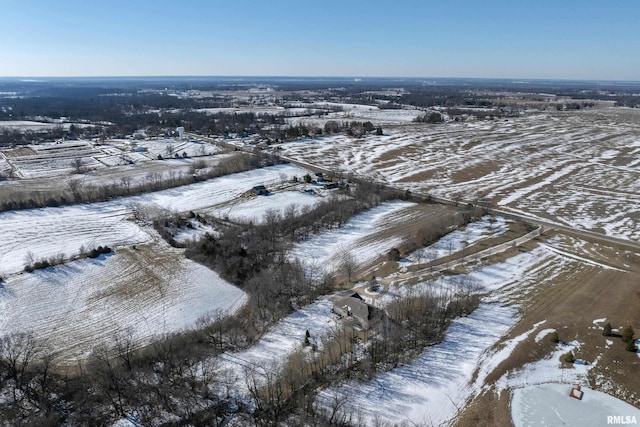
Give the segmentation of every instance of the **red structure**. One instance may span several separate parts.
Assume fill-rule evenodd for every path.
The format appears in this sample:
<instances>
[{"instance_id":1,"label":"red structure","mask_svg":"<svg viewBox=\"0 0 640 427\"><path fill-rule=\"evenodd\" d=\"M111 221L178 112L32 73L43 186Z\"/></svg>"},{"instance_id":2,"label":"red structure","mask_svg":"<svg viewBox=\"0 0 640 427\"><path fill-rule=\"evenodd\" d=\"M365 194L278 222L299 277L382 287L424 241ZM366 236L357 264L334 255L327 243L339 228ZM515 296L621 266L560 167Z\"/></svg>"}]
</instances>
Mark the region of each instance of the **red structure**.
<instances>
[{"instance_id":1,"label":"red structure","mask_svg":"<svg viewBox=\"0 0 640 427\"><path fill-rule=\"evenodd\" d=\"M581 391L581 387L582 386L578 385L577 386L571 389L570 396L581 401L584 394L584 393L585 392Z\"/></svg>"}]
</instances>

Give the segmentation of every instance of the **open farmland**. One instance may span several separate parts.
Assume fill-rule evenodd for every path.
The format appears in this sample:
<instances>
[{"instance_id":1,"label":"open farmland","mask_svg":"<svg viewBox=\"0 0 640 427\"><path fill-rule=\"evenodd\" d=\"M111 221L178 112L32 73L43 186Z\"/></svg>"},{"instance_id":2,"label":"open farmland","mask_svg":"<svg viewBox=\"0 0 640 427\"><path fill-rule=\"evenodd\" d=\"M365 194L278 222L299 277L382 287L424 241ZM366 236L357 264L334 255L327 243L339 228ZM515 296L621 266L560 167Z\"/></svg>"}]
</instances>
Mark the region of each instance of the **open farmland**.
<instances>
[{"instance_id":1,"label":"open farmland","mask_svg":"<svg viewBox=\"0 0 640 427\"><path fill-rule=\"evenodd\" d=\"M219 147L197 141L174 139L134 141L130 140L113 140L102 143L81 140L75 141L61 141L53 143L34 144L18 148L1 150L0 155L8 165L2 168L12 167L14 176L22 178L38 178L67 175L81 171L90 171L109 167L143 163L160 158L178 158L215 155L224 151Z\"/></svg>"},{"instance_id":2,"label":"open farmland","mask_svg":"<svg viewBox=\"0 0 640 427\"><path fill-rule=\"evenodd\" d=\"M73 141L56 144L51 144L35 145L30 147L3 151L8 161L15 169L17 176L25 178L34 178L46 176L50 176L70 174L74 171L74 167L73 163L78 159L85 169L94 169L102 166L95 157L101 154L100 150L96 149L88 141Z\"/></svg>"},{"instance_id":3,"label":"open farmland","mask_svg":"<svg viewBox=\"0 0 640 427\"><path fill-rule=\"evenodd\" d=\"M634 104L628 93L566 87L568 94L535 86L527 94L504 81L486 89L458 81L455 91L422 81L409 88L396 81L364 82L355 81L300 91L300 82L257 84L229 81L213 91L193 81L113 94L86 105L97 129L16 134L4 132L0 154L0 263L0 418L48 425L161 425L167 424L276 425L434 425L454 427L526 424L544 416L552 403L556 422L565 423L563 396L569 384L604 393L638 407L640 398L635 376L640 357L619 338L624 327L639 328L640 225L640 115L637 109L613 107ZM6 350L32 344L37 352L27 372L28 380L6 374ZM85 120L74 102L68 102L73 120ZM551 403L539 389L559 391ZM46 360L53 360L50 385L47 381ZM613 336L602 336L607 321L613 326ZM43 407L57 419L46 424ZM565 361L569 350L581 363ZM554 331L562 341L551 342Z\"/></svg>"},{"instance_id":4,"label":"open farmland","mask_svg":"<svg viewBox=\"0 0 640 427\"><path fill-rule=\"evenodd\" d=\"M0 213L1 228L12 232L0 235L0 274L9 274L21 271L27 263L43 259L48 259L63 253L66 257L76 256L82 247L88 250L98 246L127 246L148 241L149 237L146 231L130 220L136 210L151 217L162 211L177 212L200 211L233 201L254 186L259 184L274 185L295 176L302 176L307 171L293 165L279 165L267 168L252 170L178 188L118 199L113 201L80 205L6 212Z\"/></svg>"},{"instance_id":5,"label":"open farmland","mask_svg":"<svg viewBox=\"0 0 640 427\"><path fill-rule=\"evenodd\" d=\"M244 304L246 297L242 291L220 279L215 272L184 258L182 251L170 248L143 222L133 221L134 215L150 215L162 211L184 212L206 210L233 200L257 184L275 185L307 171L291 165L279 165L268 168L253 170L179 188L98 203L0 213L1 228L12 232L1 235L0 272L7 279L0 284L0 329L3 335L14 332L33 332L35 337L46 341L61 359L67 361L86 356L96 344L108 344L114 333L129 334L137 346L147 343L155 336L193 327L200 318L234 312ZM110 246L116 248L115 254L104 256L96 260L77 260L31 273L20 273L26 265L42 259L50 259L60 256L65 260L97 246ZM280 199L276 197L260 197L269 206L277 207Z\"/></svg>"},{"instance_id":6,"label":"open farmland","mask_svg":"<svg viewBox=\"0 0 640 427\"><path fill-rule=\"evenodd\" d=\"M418 205L408 202L389 202L357 215L342 227L335 230L317 235L296 245L290 252L290 258L299 260L316 274L331 274L337 271L340 275L345 275L345 263L354 265L350 268L361 270L385 259L389 251L393 248L399 246L413 236L418 228L426 223L436 224L440 218L451 214L450 210L445 207L436 205Z\"/></svg>"},{"instance_id":7,"label":"open farmland","mask_svg":"<svg viewBox=\"0 0 640 427\"><path fill-rule=\"evenodd\" d=\"M196 141L174 138L169 139L159 139L135 141L133 144L128 140L124 147L133 145L137 148L141 148L148 157L155 159L159 156L166 158L177 157L192 157L216 154L222 152L222 148L207 144L200 141Z\"/></svg>"},{"instance_id":8,"label":"open farmland","mask_svg":"<svg viewBox=\"0 0 640 427\"><path fill-rule=\"evenodd\" d=\"M330 103L316 103L308 104L308 108L311 109L332 107L341 110L327 113L321 117L293 117L287 118L287 123L294 125L302 124L323 127L328 120L344 123L354 121L369 121L378 125L398 125L407 124L424 114L424 111L417 109L382 109L378 106L340 103Z\"/></svg>"},{"instance_id":9,"label":"open farmland","mask_svg":"<svg viewBox=\"0 0 640 427\"><path fill-rule=\"evenodd\" d=\"M237 223L248 223L259 224L264 222L265 216L269 211L277 212L282 216L287 208L291 206L298 215L304 210L312 207L325 200L326 197L331 197L331 193L320 196L303 192L301 186L300 191L281 191L276 193L248 199L236 199L226 204L211 209L207 209L205 212L219 218L230 220Z\"/></svg>"},{"instance_id":10,"label":"open farmland","mask_svg":"<svg viewBox=\"0 0 640 427\"><path fill-rule=\"evenodd\" d=\"M390 128L386 135L354 139L343 135L282 144L284 155L332 170L372 177L395 186L418 192L468 200L485 197L498 207L617 237L640 241L640 206L637 196L640 192L640 112L628 109L603 109L581 112L547 112L499 121L453 122L437 125L412 125Z\"/></svg>"},{"instance_id":11,"label":"open farmland","mask_svg":"<svg viewBox=\"0 0 640 427\"><path fill-rule=\"evenodd\" d=\"M122 249L111 255L105 255L93 260L80 260L28 274L9 277L0 288L0 329L3 335L15 332L29 332L53 349L60 362L74 365L76 360L85 358L99 345L112 345L114 337L130 338L136 347L146 344L161 335L194 327L200 318L231 313L239 309L247 299L244 292L223 280L214 272L183 257L181 252L157 240L149 244L139 245L134 249Z\"/></svg>"}]
</instances>

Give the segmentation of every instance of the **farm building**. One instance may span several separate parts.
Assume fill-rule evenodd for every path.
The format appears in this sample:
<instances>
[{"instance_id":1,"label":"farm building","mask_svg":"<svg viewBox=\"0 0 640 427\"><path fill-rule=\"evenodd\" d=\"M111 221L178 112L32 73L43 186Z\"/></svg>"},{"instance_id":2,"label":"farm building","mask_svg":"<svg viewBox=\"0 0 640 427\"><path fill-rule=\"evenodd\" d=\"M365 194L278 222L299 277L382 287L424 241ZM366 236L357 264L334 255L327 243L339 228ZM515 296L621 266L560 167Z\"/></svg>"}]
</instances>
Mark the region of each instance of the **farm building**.
<instances>
[{"instance_id":1,"label":"farm building","mask_svg":"<svg viewBox=\"0 0 640 427\"><path fill-rule=\"evenodd\" d=\"M337 189L340 187L339 183L335 182L334 182L323 185L323 188L328 190L329 189Z\"/></svg>"},{"instance_id":2,"label":"farm building","mask_svg":"<svg viewBox=\"0 0 640 427\"><path fill-rule=\"evenodd\" d=\"M251 191L256 195L268 195L269 193L269 192L264 185L257 185L259 186L254 186Z\"/></svg>"}]
</instances>

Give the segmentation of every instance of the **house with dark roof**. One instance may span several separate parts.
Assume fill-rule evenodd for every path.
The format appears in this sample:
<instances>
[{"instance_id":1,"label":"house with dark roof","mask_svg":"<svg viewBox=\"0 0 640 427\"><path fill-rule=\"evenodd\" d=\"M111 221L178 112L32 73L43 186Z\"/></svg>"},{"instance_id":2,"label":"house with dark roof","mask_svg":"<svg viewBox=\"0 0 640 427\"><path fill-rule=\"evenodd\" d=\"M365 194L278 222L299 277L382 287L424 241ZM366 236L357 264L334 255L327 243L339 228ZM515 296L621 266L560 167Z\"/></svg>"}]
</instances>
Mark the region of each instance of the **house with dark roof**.
<instances>
[{"instance_id":1,"label":"house with dark roof","mask_svg":"<svg viewBox=\"0 0 640 427\"><path fill-rule=\"evenodd\" d=\"M374 318L374 308L365 302L359 294L355 291L343 296L337 297L333 303L333 312L344 319L349 319L355 322L356 325L365 330L369 328L373 322Z\"/></svg>"}]
</instances>

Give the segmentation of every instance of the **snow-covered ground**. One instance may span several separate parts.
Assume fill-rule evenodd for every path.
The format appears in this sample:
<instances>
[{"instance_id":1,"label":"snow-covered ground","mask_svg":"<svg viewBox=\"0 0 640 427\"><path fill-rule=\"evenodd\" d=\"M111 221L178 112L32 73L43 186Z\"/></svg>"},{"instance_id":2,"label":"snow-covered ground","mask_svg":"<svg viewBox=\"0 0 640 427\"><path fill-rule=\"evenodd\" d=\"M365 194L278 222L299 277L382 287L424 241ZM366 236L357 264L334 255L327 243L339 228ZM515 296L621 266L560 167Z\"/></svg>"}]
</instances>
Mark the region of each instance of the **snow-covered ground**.
<instances>
[{"instance_id":1,"label":"snow-covered ground","mask_svg":"<svg viewBox=\"0 0 640 427\"><path fill-rule=\"evenodd\" d=\"M328 121L335 121L341 123L347 123L355 121L364 122L368 121L376 126L399 125L413 122L417 118L423 116L426 112L419 110L393 109L381 109L377 106L348 104L341 104L345 111L333 112L317 117L291 117L286 119L286 123L292 125L304 124L309 125L314 125L322 128Z\"/></svg>"},{"instance_id":2,"label":"snow-covered ground","mask_svg":"<svg viewBox=\"0 0 640 427\"><path fill-rule=\"evenodd\" d=\"M385 229L390 223L400 221L405 209L415 205L414 203L397 201L385 203L377 207L356 215L343 226L337 229L316 235L294 246L290 253L290 258L299 260L305 265L319 273L318 269L327 273L331 273L339 269L346 256L352 259L359 267L382 256L395 246L399 245L403 241L400 237L392 235L375 239L370 238Z\"/></svg>"},{"instance_id":3,"label":"snow-covered ground","mask_svg":"<svg viewBox=\"0 0 640 427\"><path fill-rule=\"evenodd\" d=\"M640 190L640 173L638 157L640 150L638 113L634 112L635 119L620 118L619 109L604 109L595 111L575 113L546 113L499 121L452 122L440 125L419 125L385 129L385 135L354 138L346 136L332 136L280 144L284 154L295 159L364 176L371 176L414 192L430 193L451 198L458 194L465 200L474 200L479 193L505 209L545 218L586 229L602 231L609 235L640 241L640 204L636 201Z\"/></svg>"},{"instance_id":4,"label":"snow-covered ground","mask_svg":"<svg viewBox=\"0 0 640 427\"><path fill-rule=\"evenodd\" d=\"M24 266L44 258L48 259L61 254L66 258L76 256L82 247L88 250L101 246L115 247L143 243L151 238L146 231L128 219L131 215L130 210L121 201L83 205L4 212L0 213L0 227L3 231L0 235L0 275L12 274L23 270Z\"/></svg>"},{"instance_id":5,"label":"snow-covered ground","mask_svg":"<svg viewBox=\"0 0 640 427\"><path fill-rule=\"evenodd\" d=\"M298 215L304 207L312 207L326 199L324 198L299 191L283 191L263 196L259 196L248 200L238 199L226 205L207 210L206 213L210 214L216 217L227 219L240 223L251 223L258 224L263 222L266 214L269 210L278 212L282 215L289 206L295 205L295 211Z\"/></svg>"},{"instance_id":6,"label":"snow-covered ground","mask_svg":"<svg viewBox=\"0 0 640 427\"><path fill-rule=\"evenodd\" d=\"M137 164L157 159L161 156L166 159L187 157L189 158L215 155L223 151L220 147L198 141L184 139L172 138L153 140L111 140L101 143L81 140L63 141L52 143L33 144L15 149L7 149L2 151L5 156L7 164L13 166L15 176L23 178L41 178L68 175L77 171L75 162L79 160L83 171L91 171L105 168L130 164Z\"/></svg>"},{"instance_id":7,"label":"snow-covered ground","mask_svg":"<svg viewBox=\"0 0 640 427\"><path fill-rule=\"evenodd\" d=\"M16 273L23 269L32 254L35 261L45 258L49 259L59 254L69 257L77 255L80 251L81 246L88 250L98 246L126 246L149 241L149 235L131 220L134 210L146 210L161 209L178 212L199 211L227 203L258 184L275 185L281 182L282 178L288 179L306 174L306 170L290 165L279 165L230 175L195 184L138 196L121 198L112 201L80 205L5 212L0 213L0 229L8 231L0 234L0 275ZM268 198L256 199L266 201Z\"/></svg>"},{"instance_id":8,"label":"snow-covered ground","mask_svg":"<svg viewBox=\"0 0 640 427\"><path fill-rule=\"evenodd\" d=\"M616 424L640 424L640 409L604 393L584 387L580 387L584 394L581 401L569 396L572 386L565 384L542 384L534 385L514 390L511 403L512 416L515 427L524 427L536 425L545 426L568 426L597 427Z\"/></svg>"},{"instance_id":9,"label":"snow-covered ground","mask_svg":"<svg viewBox=\"0 0 640 427\"><path fill-rule=\"evenodd\" d=\"M171 158L177 154L180 158L185 154L189 157L201 156L215 154L222 152L220 147L208 144L198 141L174 138L168 139L158 139L134 141L136 146L144 149L146 154L150 155L154 160L159 155L165 158Z\"/></svg>"},{"instance_id":10,"label":"snow-covered ground","mask_svg":"<svg viewBox=\"0 0 640 427\"><path fill-rule=\"evenodd\" d=\"M562 259L554 253L539 247L532 251L519 254L502 262L486 266L467 275L441 277L435 281L406 285L401 282L392 284L389 290L378 299L376 304L385 305L399 295L424 289L451 289L466 281L459 279L469 278L475 285L491 293L471 315L453 321L442 342L426 349L418 359L409 364L382 374L367 383L350 382L324 390L319 394L318 403L326 407L331 407L332 402L345 400L344 410L361 417L366 424L371 424L377 419L391 423L405 422L420 425L448 425L471 398L476 396L485 388L484 380L500 362L506 359L517 344L538 330L542 324L535 325L526 333L498 346L493 347L518 320L517 307L503 304L509 300L510 293L516 288L520 291L532 283L543 287L564 271L565 263L572 261Z\"/></svg>"},{"instance_id":11,"label":"snow-covered ground","mask_svg":"<svg viewBox=\"0 0 640 427\"><path fill-rule=\"evenodd\" d=\"M141 246L136 250L123 250L94 259L82 259L59 266L7 278L0 286L0 335L16 332L32 332L36 338L41 339L65 362L72 363L77 358L86 357L91 350L100 344L113 345L115 336L130 336L136 345L148 343L153 337L193 327L201 317L235 312L246 302L246 296L244 292L223 280L214 272L182 256L181 252L161 242Z\"/></svg>"},{"instance_id":12,"label":"snow-covered ground","mask_svg":"<svg viewBox=\"0 0 640 427\"><path fill-rule=\"evenodd\" d=\"M304 347L305 336L307 329L310 334L310 342L314 343L320 337L328 333L336 327L336 319L331 310L332 304L328 297L323 297L283 319L270 329L255 345L244 351L233 353L224 353L216 358L217 362L216 366L223 371L227 382L241 396L246 397L246 381L247 375L255 375L257 380L261 380L264 376L277 373L290 354Z\"/></svg>"},{"instance_id":13,"label":"snow-covered ground","mask_svg":"<svg viewBox=\"0 0 640 427\"><path fill-rule=\"evenodd\" d=\"M322 127L329 120L340 122L350 122L357 121L362 122L371 121L375 126L404 124L412 122L418 117L422 116L426 112L416 109L383 109L375 105L356 104L329 102L295 102L286 107L280 106L255 106L224 108L203 108L196 110L208 114L225 113L229 114L238 113L252 113L258 115L282 115L286 117L286 123L290 125L310 124Z\"/></svg>"},{"instance_id":14,"label":"snow-covered ground","mask_svg":"<svg viewBox=\"0 0 640 427\"><path fill-rule=\"evenodd\" d=\"M461 230L456 230L446 235L430 246L415 251L406 258L401 260L401 271L412 265L421 264L448 256L482 240L499 236L508 230L508 225L503 217L492 217L486 216L480 220L470 223Z\"/></svg>"},{"instance_id":15,"label":"snow-covered ground","mask_svg":"<svg viewBox=\"0 0 640 427\"><path fill-rule=\"evenodd\" d=\"M32 145L15 150L8 150L4 152L8 161L15 169L16 176L27 178L49 177L59 175L66 175L76 171L75 162L80 161L81 166L85 169L95 169L103 166L94 157L101 155L100 150L95 148L89 141L79 141L70 141Z\"/></svg>"},{"instance_id":16,"label":"snow-covered ground","mask_svg":"<svg viewBox=\"0 0 640 427\"><path fill-rule=\"evenodd\" d=\"M213 236L218 237L220 233L210 225L200 223L199 221L189 220L192 227L185 227L181 229L177 234L174 234L173 238L176 242L181 243L185 243L191 241L195 241L203 237L207 234Z\"/></svg>"},{"instance_id":17,"label":"snow-covered ground","mask_svg":"<svg viewBox=\"0 0 640 427\"><path fill-rule=\"evenodd\" d=\"M127 198L133 203L141 203L147 205L156 206L171 211L183 212L194 211L201 211L236 199L243 194L249 191L256 185L264 185L268 188L279 185L284 181L289 181L296 175L299 179L308 172L300 167L289 164L283 164L224 176L203 182L147 194L137 197Z\"/></svg>"},{"instance_id":18,"label":"snow-covered ground","mask_svg":"<svg viewBox=\"0 0 640 427\"><path fill-rule=\"evenodd\" d=\"M428 348L420 357L408 365L380 374L373 380L363 383L349 382L338 387L328 389L319 394L318 401L321 405L330 407L336 396L347 399L346 409L362 418L367 425L372 425L376 418L390 423L406 421L420 425L440 425L455 417L457 412L474 392L468 385L482 353L496 343L516 321L516 309L498 304L484 303L470 315L453 321L442 343Z\"/></svg>"}]
</instances>

